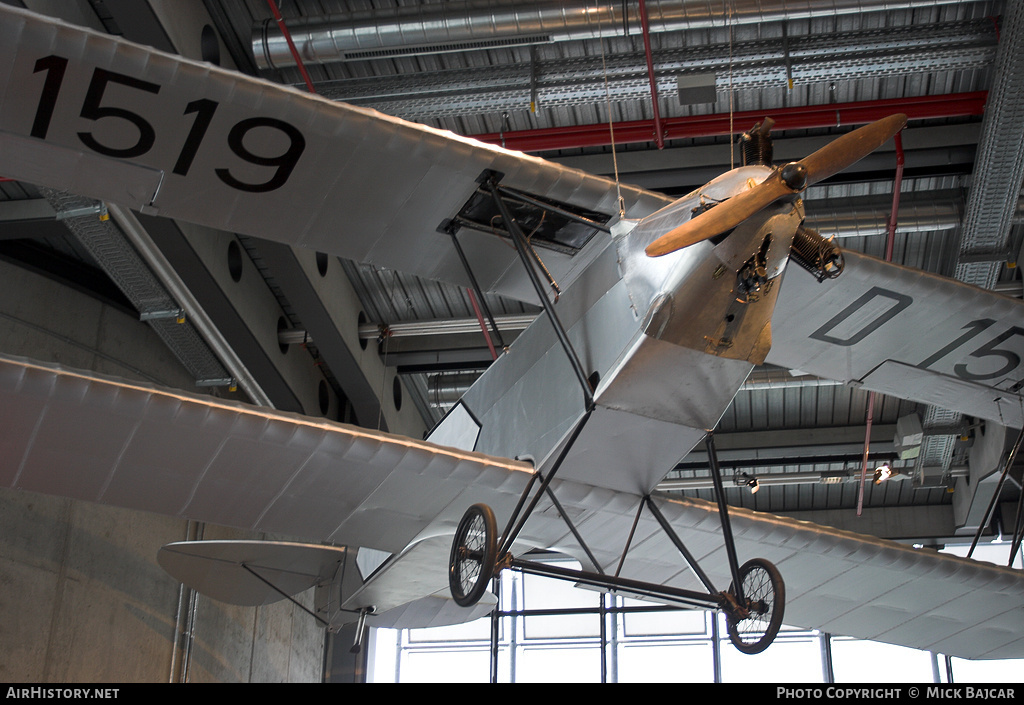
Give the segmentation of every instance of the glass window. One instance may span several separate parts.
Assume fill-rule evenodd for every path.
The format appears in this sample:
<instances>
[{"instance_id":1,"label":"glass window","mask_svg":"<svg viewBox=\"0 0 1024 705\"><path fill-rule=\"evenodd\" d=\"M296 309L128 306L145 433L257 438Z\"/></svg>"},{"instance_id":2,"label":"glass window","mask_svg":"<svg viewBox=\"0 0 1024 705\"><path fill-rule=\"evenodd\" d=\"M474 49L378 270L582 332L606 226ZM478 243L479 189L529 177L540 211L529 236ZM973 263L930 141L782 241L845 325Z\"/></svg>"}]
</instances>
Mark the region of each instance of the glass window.
<instances>
[{"instance_id":1,"label":"glass window","mask_svg":"<svg viewBox=\"0 0 1024 705\"><path fill-rule=\"evenodd\" d=\"M517 653L515 682L542 682L599 683L601 679L601 649L596 645L571 645L567 646L525 646Z\"/></svg>"},{"instance_id":2,"label":"glass window","mask_svg":"<svg viewBox=\"0 0 1024 705\"><path fill-rule=\"evenodd\" d=\"M577 588L570 581L525 574L521 578L522 594L521 607L527 610L571 609L594 610L600 606L601 593L594 591ZM597 637L600 633L600 621L598 613L550 616L542 618L531 617L524 620L523 636L528 639L544 639L564 637ZM571 569L579 569L579 563L562 561L554 564Z\"/></svg>"},{"instance_id":3,"label":"glass window","mask_svg":"<svg viewBox=\"0 0 1024 705\"><path fill-rule=\"evenodd\" d=\"M1009 556L1010 542L1008 538L986 543L978 543L971 557L975 560L990 562L1002 566L1007 566ZM965 557L970 549L970 543L960 545L947 544L942 552ZM1013 567L1020 569L1022 565L1020 551L1015 557Z\"/></svg>"},{"instance_id":4,"label":"glass window","mask_svg":"<svg viewBox=\"0 0 1024 705\"><path fill-rule=\"evenodd\" d=\"M607 596L604 601L611 609L606 620L607 680L623 682L714 682L715 653L711 619L718 619L718 654L723 682L824 682L822 638L815 632L784 627L772 645L759 655L747 655L736 650L727 637L724 617L700 610L650 610L657 603ZM575 588L571 582L504 570L501 581L501 607L505 611L566 609L580 611L573 615L502 616L498 638L498 682L600 682L602 658L599 607L602 600L599 592ZM369 678L373 682L486 682L490 675L490 616L471 623L423 630L374 630ZM838 636L831 638L832 668L836 683L927 683L943 677L945 659L924 651ZM950 659L953 682L1016 682L1024 660L972 661ZM983 544L974 552L977 558L1005 565L1008 548Z\"/></svg>"},{"instance_id":5,"label":"glass window","mask_svg":"<svg viewBox=\"0 0 1024 705\"><path fill-rule=\"evenodd\" d=\"M628 644L620 645L617 667L618 682L624 683L639 682L714 683L714 653L710 642L706 642L682 643L675 642Z\"/></svg>"},{"instance_id":6,"label":"glass window","mask_svg":"<svg viewBox=\"0 0 1024 705\"><path fill-rule=\"evenodd\" d=\"M858 640L840 637L832 637L832 657L834 678L837 683L901 683L914 682L925 683L934 681L933 661L929 652L877 642Z\"/></svg>"},{"instance_id":7,"label":"glass window","mask_svg":"<svg viewBox=\"0 0 1024 705\"><path fill-rule=\"evenodd\" d=\"M766 650L758 654L746 654L737 650L727 636L721 640L720 650L722 682L738 683L792 682L815 683L824 682L820 640L816 634L804 631L800 632L782 631ZM726 619L719 615L719 629L721 634L727 634Z\"/></svg>"},{"instance_id":8,"label":"glass window","mask_svg":"<svg viewBox=\"0 0 1024 705\"><path fill-rule=\"evenodd\" d=\"M1024 669L1024 660L1016 659L994 660L980 660L970 661L953 657L951 661L952 682L963 683L1019 683Z\"/></svg>"},{"instance_id":9,"label":"glass window","mask_svg":"<svg viewBox=\"0 0 1024 705\"><path fill-rule=\"evenodd\" d=\"M410 643L423 642L481 641L489 643L491 636L490 632L491 628L490 617L487 616L471 622L440 627L416 629L408 631L408 639Z\"/></svg>"},{"instance_id":10,"label":"glass window","mask_svg":"<svg viewBox=\"0 0 1024 705\"><path fill-rule=\"evenodd\" d=\"M657 610L659 611L625 613L623 617L625 636L663 635L689 635L702 636L708 634L708 612L701 610ZM656 603L625 598L622 605L627 608L644 608L659 607Z\"/></svg>"},{"instance_id":11,"label":"glass window","mask_svg":"<svg viewBox=\"0 0 1024 705\"><path fill-rule=\"evenodd\" d=\"M488 682L490 678L490 654L488 649L468 649L436 650L430 649L405 651L402 659L400 675L401 682L427 683L432 682Z\"/></svg>"}]
</instances>

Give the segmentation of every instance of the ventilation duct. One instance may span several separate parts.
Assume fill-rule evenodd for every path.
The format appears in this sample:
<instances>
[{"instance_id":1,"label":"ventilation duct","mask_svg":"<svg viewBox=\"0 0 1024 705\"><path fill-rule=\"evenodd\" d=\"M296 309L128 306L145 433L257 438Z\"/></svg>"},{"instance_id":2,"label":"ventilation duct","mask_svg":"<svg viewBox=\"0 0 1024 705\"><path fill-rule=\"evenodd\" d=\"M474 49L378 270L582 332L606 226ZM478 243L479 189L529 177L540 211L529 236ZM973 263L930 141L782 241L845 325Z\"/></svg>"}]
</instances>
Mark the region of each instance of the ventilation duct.
<instances>
[{"instance_id":1,"label":"ventilation duct","mask_svg":"<svg viewBox=\"0 0 1024 705\"><path fill-rule=\"evenodd\" d=\"M626 35L640 35L642 31L636 4L587 0L506 4L465 0L450 2L371 10L343 15L287 19L288 27L303 63L326 63L449 52ZM700 0L652 0L646 3L650 32L663 32L726 25L727 19L735 25L885 10L909 9L950 3L954 0L735 0L731 17L726 16L723 5ZM269 19L254 28L252 42L254 58L260 70L295 66L294 58L277 23Z\"/></svg>"},{"instance_id":2,"label":"ventilation duct","mask_svg":"<svg viewBox=\"0 0 1024 705\"><path fill-rule=\"evenodd\" d=\"M879 236L887 233L891 207L891 199L884 203L877 199L865 198L853 198L835 201L813 202L813 206L808 206L806 226L817 230L827 237L835 236L839 238ZM958 228L961 222L963 206L962 200L957 194L945 193L939 197L929 194L929 198L905 199L900 205L896 233L902 235L946 231Z\"/></svg>"}]
</instances>

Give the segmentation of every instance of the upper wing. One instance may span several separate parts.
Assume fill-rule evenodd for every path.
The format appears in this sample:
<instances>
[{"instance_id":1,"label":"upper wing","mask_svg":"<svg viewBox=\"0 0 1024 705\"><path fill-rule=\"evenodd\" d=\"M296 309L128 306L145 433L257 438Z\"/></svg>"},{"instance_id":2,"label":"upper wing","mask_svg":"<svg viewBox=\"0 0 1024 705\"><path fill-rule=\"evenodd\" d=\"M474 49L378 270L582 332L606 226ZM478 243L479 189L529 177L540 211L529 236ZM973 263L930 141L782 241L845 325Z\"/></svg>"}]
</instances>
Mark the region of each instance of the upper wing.
<instances>
[{"instance_id":1,"label":"upper wing","mask_svg":"<svg viewBox=\"0 0 1024 705\"><path fill-rule=\"evenodd\" d=\"M905 398L928 403L1018 428L1024 425L1024 396L1020 393L1024 378L1024 302L931 274L895 265L855 252L845 251L846 267L838 278L820 283L804 271L792 266L786 272L772 321L772 346L767 362Z\"/></svg>"},{"instance_id":2,"label":"upper wing","mask_svg":"<svg viewBox=\"0 0 1024 705\"><path fill-rule=\"evenodd\" d=\"M509 515L532 474L524 464L338 424L129 383L0 356L0 485L320 541L377 547L397 553L418 537L407 558L388 565L395 579L366 583L372 602L389 607L445 589L447 542L434 537L452 532L464 509L475 502L488 502L502 521ZM739 556L768 558L779 566L787 587L786 623L972 658L1014 658L1024 656L1024 638L1017 627L1024 599L1024 575L1020 571L910 548L892 542L739 509L730 509ZM623 574L635 579L700 589L658 524L647 512L633 525L640 496L557 479L552 487L601 566L615 572L626 536L633 535ZM719 590L730 583L716 507L707 501L658 499L662 511ZM525 526L522 543L581 554L576 538L545 498ZM440 596L414 604L415 618L448 619L448 601ZM403 619L398 606L386 620Z\"/></svg>"},{"instance_id":3,"label":"upper wing","mask_svg":"<svg viewBox=\"0 0 1024 705\"><path fill-rule=\"evenodd\" d=\"M444 221L454 218L479 188L478 180L486 170L502 173L501 185L550 201L608 217L618 214L617 192L612 181L448 133L331 101L0 5L0 175L58 188L152 213L313 249L436 279L464 283L465 275L448 234L437 231ZM488 232L463 229L460 239L482 288L529 301L535 298L509 243L491 234L486 206L473 212ZM576 231L570 240L544 252L544 262L556 278L568 284L597 248L599 237ZM626 186L622 191L627 214L638 218L667 204L668 198Z\"/></svg>"}]
</instances>

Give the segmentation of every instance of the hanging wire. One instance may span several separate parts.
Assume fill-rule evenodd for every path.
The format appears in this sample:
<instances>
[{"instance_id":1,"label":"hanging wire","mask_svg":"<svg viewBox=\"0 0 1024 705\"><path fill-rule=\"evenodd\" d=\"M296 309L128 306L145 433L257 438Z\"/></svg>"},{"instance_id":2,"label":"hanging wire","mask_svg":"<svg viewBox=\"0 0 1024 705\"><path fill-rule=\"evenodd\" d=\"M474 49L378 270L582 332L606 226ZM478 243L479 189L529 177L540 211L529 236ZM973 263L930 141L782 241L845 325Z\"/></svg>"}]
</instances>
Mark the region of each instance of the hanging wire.
<instances>
[{"instance_id":1,"label":"hanging wire","mask_svg":"<svg viewBox=\"0 0 1024 705\"><path fill-rule=\"evenodd\" d=\"M623 218L625 214L625 207L620 182L613 122L608 73L605 55L603 33L603 24L598 3L595 1L595 11L598 21L599 42L605 91L606 109L608 119L613 163L614 177L619 208L619 217Z\"/></svg>"},{"instance_id":2,"label":"hanging wire","mask_svg":"<svg viewBox=\"0 0 1024 705\"><path fill-rule=\"evenodd\" d=\"M729 53L729 71L728 75L729 91L729 130L730 152L730 170L735 169L735 151L733 146L734 126L734 114L735 110L734 101L733 74L733 36L732 7L728 0L725 0L724 4L726 9L726 20L728 33Z\"/></svg>"},{"instance_id":3,"label":"hanging wire","mask_svg":"<svg viewBox=\"0 0 1024 705\"><path fill-rule=\"evenodd\" d=\"M387 369L388 343L391 336L389 332L381 337L383 338L381 342L383 349L382 361L383 369L380 392L379 396L377 428L376 430L381 431L382 427L384 402L386 389Z\"/></svg>"}]
</instances>

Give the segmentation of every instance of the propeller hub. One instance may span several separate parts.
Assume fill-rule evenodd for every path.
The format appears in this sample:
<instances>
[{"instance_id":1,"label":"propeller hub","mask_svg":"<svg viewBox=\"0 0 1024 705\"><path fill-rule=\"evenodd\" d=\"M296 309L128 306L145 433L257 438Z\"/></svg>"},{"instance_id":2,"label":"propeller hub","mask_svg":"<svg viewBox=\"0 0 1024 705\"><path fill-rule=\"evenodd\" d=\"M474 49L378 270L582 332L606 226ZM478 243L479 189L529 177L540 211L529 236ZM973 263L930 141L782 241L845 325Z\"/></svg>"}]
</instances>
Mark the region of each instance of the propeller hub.
<instances>
[{"instance_id":1,"label":"propeller hub","mask_svg":"<svg viewBox=\"0 0 1024 705\"><path fill-rule=\"evenodd\" d=\"M794 191L802 191L807 184L808 170L804 164L797 162L792 162L784 166L781 171L781 179L787 186Z\"/></svg>"}]
</instances>

